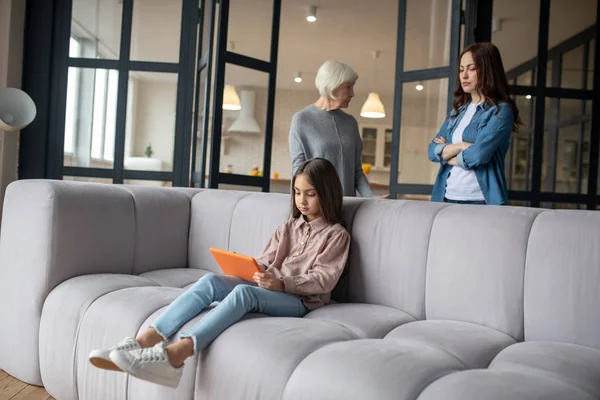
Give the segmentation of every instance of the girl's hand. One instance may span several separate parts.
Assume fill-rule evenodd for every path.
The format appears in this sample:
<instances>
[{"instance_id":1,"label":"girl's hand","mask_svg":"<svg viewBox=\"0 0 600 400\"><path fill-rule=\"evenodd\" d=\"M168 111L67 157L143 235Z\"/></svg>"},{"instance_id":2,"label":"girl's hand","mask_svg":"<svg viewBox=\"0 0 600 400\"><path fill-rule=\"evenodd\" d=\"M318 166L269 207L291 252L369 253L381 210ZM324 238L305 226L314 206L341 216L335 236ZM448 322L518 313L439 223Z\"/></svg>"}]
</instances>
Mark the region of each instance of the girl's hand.
<instances>
[{"instance_id":1,"label":"girl's hand","mask_svg":"<svg viewBox=\"0 0 600 400\"><path fill-rule=\"evenodd\" d=\"M283 292L284 288L283 280L276 278L273 274L265 272L266 273L255 273L253 277L255 281L259 287L264 288L270 290Z\"/></svg>"},{"instance_id":2,"label":"girl's hand","mask_svg":"<svg viewBox=\"0 0 600 400\"><path fill-rule=\"evenodd\" d=\"M443 137L437 137L433 139L434 143L439 144L445 144L446 142L445 138Z\"/></svg>"},{"instance_id":3,"label":"girl's hand","mask_svg":"<svg viewBox=\"0 0 600 400\"><path fill-rule=\"evenodd\" d=\"M462 142L462 151L466 150L469 147L474 143L466 142Z\"/></svg>"}]
</instances>

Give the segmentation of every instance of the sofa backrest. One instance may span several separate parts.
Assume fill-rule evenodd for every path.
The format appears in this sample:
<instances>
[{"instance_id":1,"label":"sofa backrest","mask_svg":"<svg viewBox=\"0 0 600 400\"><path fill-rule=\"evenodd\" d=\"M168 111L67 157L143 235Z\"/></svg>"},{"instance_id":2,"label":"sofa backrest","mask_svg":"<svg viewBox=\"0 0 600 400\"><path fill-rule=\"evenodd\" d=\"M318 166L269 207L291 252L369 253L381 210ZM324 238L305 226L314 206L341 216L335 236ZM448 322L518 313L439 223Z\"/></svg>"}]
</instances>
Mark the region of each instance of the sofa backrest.
<instances>
[{"instance_id":1,"label":"sofa backrest","mask_svg":"<svg viewBox=\"0 0 600 400\"><path fill-rule=\"evenodd\" d=\"M364 204L356 211L352 228L352 242L349 265L349 300L354 302L379 304L400 309L419 319L425 319L425 277L429 239L432 226L438 212L444 208L445 204L402 201L372 201Z\"/></svg>"},{"instance_id":2,"label":"sofa backrest","mask_svg":"<svg viewBox=\"0 0 600 400\"><path fill-rule=\"evenodd\" d=\"M529 235L534 221L541 210L529 208L503 207L451 206L439 212L432 227L428 253L426 295L426 319L446 319L470 322L494 328L522 341L524 336L523 327L523 311L524 275Z\"/></svg>"},{"instance_id":3,"label":"sofa backrest","mask_svg":"<svg viewBox=\"0 0 600 400\"><path fill-rule=\"evenodd\" d=\"M600 211L546 211L538 215L531 230L527 252L527 260L525 274L524 308L525 340L560 341L590 346L600 349Z\"/></svg>"},{"instance_id":4,"label":"sofa backrest","mask_svg":"<svg viewBox=\"0 0 600 400\"><path fill-rule=\"evenodd\" d=\"M122 186L126 191L130 192L135 212L135 240L132 274L136 275L157 269L182 268L188 266L188 242L190 222L191 200L201 190L187 189L179 189L167 190L155 187L133 186Z\"/></svg>"},{"instance_id":5,"label":"sofa backrest","mask_svg":"<svg viewBox=\"0 0 600 400\"><path fill-rule=\"evenodd\" d=\"M221 271L208 249L212 247L254 256L259 254L275 229L289 217L290 211L289 195L230 191L208 190L194 196L191 203L191 220L189 242L189 267L209 270L215 272Z\"/></svg>"},{"instance_id":6,"label":"sofa backrest","mask_svg":"<svg viewBox=\"0 0 600 400\"><path fill-rule=\"evenodd\" d=\"M373 201L346 198L344 202L344 218L352 239L349 261L345 272L333 295L336 300L378 304L400 309L419 319L441 319L471 322L499 330L518 340L549 339L591 345L600 348L600 340L594 333L600 329L600 313L590 314L600 301L600 259L600 213L552 211L531 208L464 206L436 203L405 201ZM290 210L289 195L207 190L194 196L191 202L191 219L189 243L189 266L220 272L209 251L207 247L217 247L252 255L259 254L274 229L288 218Z\"/></svg>"}]
</instances>

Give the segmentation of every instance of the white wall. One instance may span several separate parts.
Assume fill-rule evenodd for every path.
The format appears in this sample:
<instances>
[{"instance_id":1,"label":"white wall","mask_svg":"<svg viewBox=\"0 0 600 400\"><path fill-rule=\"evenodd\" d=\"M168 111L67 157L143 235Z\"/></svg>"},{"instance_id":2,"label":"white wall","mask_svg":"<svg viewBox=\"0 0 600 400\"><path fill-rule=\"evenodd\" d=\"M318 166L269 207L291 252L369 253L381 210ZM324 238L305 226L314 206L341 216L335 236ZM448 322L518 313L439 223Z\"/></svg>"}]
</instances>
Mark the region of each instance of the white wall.
<instances>
[{"instance_id":1,"label":"white wall","mask_svg":"<svg viewBox=\"0 0 600 400\"><path fill-rule=\"evenodd\" d=\"M21 88L22 59L25 16L25 1L19 0L0 0L0 89L7 87ZM0 213L3 204L6 187L18 177L18 145L20 132L0 133Z\"/></svg>"}]
</instances>

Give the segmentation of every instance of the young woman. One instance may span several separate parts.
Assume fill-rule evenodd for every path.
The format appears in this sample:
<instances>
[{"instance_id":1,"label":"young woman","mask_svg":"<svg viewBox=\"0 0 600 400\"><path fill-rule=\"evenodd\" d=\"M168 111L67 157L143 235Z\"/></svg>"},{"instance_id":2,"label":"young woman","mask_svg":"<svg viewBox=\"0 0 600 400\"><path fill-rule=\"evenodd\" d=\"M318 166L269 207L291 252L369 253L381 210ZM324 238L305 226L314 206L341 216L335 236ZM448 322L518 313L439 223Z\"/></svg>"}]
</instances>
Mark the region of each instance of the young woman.
<instances>
[{"instance_id":1,"label":"young woman","mask_svg":"<svg viewBox=\"0 0 600 400\"><path fill-rule=\"evenodd\" d=\"M518 127L522 124L516 104L509 96L508 84L500 54L497 48L491 43L476 43L464 50L459 59L460 64L453 109L428 148L429 160L441 163L432 194L432 201L466 204L490 204L501 205L507 203L507 186L505 178L505 157L509 147L512 132L518 132Z\"/></svg>"},{"instance_id":2,"label":"young woman","mask_svg":"<svg viewBox=\"0 0 600 400\"><path fill-rule=\"evenodd\" d=\"M335 166L341 180L344 196L355 197L357 190L362 197L388 198L390 195L374 196L362 168L362 143L356 119L342 110L348 107L354 95L354 86L359 76L350 65L335 61L326 61L319 69L315 80L315 84L320 96L318 100L295 114L292 119L289 136L289 145L292 162L292 169L294 173L306 159L321 157L329 160Z\"/></svg>"},{"instance_id":3,"label":"young woman","mask_svg":"<svg viewBox=\"0 0 600 400\"><path fill-rule=\"evenodd\" d=\"M264 272L254 274L254 282L249 282L230 276L207 274L174 301L151 326L135 339L127 338L110 350L93 350L89 356L91 363L100 368L124 371L140 379L176 388L181 377L184 361L189 357L202 351L226 329L240 320L246 313L256 312L279 317L302 317L310 311L328 303L330 295L344 268L349 250L350 236L341 224L342 192L341 184L334 166L326 159L312 159L305 162L299 167L292 180L292 217L276 229L263 251L256 259ZM166 341L188 322L215 301L221 302L208 313L188 332L181 335L179 340L167 346Z\"/></svg>"}]
</instances>

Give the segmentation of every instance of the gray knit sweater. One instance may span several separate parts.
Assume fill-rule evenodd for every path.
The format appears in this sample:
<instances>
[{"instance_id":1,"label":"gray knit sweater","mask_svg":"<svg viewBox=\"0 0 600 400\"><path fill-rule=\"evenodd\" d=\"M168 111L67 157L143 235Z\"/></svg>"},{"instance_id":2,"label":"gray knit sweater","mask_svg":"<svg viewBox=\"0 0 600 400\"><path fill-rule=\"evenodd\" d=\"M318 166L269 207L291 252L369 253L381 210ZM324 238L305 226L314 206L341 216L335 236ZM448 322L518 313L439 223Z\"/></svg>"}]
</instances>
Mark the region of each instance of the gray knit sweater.
<instances>
[{"instance_id":1,"label":"gray knit sweater","mask_svg":"<svg viewBox=\"0 0 600 400\"><path fill-rule=\"evenodd\" d=\"M374 197L362 167L362 141L360 136L356 119L352 116L340 110L328 111L322 110L313 105L311 105L293 115L289 138L290 153L292 160L292 173L294 174L305 160L313 158L324 158L330 161L335 167L340 178L345 196L356 196L356 189L364 197Z\"/></svg>"}]
</instances>

